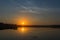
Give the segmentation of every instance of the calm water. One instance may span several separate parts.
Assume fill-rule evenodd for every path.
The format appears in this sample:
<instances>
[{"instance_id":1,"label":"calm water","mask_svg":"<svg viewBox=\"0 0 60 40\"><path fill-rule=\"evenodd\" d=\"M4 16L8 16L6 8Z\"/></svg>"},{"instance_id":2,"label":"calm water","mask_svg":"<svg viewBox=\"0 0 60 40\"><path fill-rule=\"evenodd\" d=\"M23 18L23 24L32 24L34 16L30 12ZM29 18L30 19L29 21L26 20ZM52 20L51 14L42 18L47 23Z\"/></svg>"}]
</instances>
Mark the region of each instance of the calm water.
<instances>
[{"instance_id":1,"label":"calm water","mask_svg":"<svg viewBox=\"0 0 60 40\"><path fill-rule=\"evenodd\" d=\"M23 28L19 28L16 30L10 30L12 29L4 30L0 30L0 40L60 40L60 29L52 28L37 28L25 27L21 27Z\"/></svg>"}]
</instances>

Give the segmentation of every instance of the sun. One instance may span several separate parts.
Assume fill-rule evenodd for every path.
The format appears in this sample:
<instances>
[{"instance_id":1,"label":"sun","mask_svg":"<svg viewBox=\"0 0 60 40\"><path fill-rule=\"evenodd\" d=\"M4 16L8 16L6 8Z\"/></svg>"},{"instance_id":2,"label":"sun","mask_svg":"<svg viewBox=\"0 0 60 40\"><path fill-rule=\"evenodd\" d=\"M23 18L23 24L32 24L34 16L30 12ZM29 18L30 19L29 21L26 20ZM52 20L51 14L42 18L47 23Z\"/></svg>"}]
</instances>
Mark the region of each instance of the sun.
<instances>
[{"instance_id":1,"label":"sun","mask_svg":"<svg viewBox=\"0 0 60 40\"><path fill-rule=\"evenodd\" d=\"M28 25L28 20L26 19L21 19L17 20L17 25Z\"/></svg>"},{"instance_id":2,"label":"sun","mask_svg":"<svg viewBox=\"0 0 60 40\"><path fill-rule=\"evenodd\" d=\"M23 22L20 24L24 25L26 23Z\"/></svg>"},{"instance_id":3,"label":"sun","mask_svg":"<svg viewBox=\"0 0 60 40\"><path fill-rule=\"evenodd\" d=\"M21 25L27 25L27 21L21 21Z\"/></svg>"}]
</instances>

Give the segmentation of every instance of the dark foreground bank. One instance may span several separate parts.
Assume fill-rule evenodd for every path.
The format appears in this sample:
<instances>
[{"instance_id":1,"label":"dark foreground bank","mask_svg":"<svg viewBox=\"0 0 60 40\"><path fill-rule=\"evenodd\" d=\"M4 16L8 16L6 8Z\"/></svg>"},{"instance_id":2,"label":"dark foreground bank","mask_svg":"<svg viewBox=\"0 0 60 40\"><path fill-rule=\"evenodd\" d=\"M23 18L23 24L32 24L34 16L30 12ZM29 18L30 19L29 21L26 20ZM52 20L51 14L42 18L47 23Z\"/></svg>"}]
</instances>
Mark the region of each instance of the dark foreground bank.
<instances>
[{"instance_id":1,"label":"dark foreground bank","mask_svg":"<svg viewBox=\"0 0 60 40\"><path fill-rule=\"evenodd\" d=\"M14 29L15 30L19 27L41 27L44 28L42 27L47 28L60 28L60 25L20 25L12 24L8 24L0 23L0 30L7 29Z\"/></svg>"}]
</instances>

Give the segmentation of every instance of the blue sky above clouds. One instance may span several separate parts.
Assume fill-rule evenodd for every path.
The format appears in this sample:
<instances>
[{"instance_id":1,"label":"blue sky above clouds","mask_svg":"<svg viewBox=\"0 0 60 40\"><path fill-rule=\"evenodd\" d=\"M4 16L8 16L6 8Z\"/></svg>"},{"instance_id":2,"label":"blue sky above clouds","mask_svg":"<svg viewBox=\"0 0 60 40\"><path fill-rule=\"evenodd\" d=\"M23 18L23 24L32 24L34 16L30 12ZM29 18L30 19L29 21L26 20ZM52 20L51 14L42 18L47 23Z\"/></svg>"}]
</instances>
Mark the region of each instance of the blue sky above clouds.
<instances>
[{"instance_id":1,"label":"blue sky above clouds","mask_svg":"<svg viewBox=\"0 0 60 40\"><path fill-rule=\"evenodd\" d=\"M12 21L17 21L12 19L18 19L16 18L20 19L22 17L26 17L30 20L31 18L31 22L34 22L31 24L60 24L60 0L0 0L0 18L1 22L13 23L12 22ZM36 21L33 21L34 20ZM16 22L14 22L14 23L15 23Z\"/></svg>"}]
</instances>

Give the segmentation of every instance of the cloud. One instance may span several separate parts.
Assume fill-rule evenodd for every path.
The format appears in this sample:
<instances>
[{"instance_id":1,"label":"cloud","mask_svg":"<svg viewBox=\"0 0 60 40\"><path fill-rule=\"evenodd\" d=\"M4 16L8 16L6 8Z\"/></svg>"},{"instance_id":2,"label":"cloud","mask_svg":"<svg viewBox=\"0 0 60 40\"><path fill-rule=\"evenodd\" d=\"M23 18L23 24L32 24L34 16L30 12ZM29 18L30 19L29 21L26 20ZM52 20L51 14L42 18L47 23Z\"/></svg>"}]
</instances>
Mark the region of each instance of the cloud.
<instances>
[{"instance_id":1,"label":"cloud","mask_svg":"<svg viewBox=\"0 0 60 40\"><path fill-rule=\"evenodd\" d=\"M35 1L33 0L11 0L11 3L17 6L16 7L15 9L19 11L17 12L22 12L20 11L27 12L37 14L45 14L43 15L47 14L51 14L59 12L60 8L47 8L49 7L44 8L37 6L39 4L35 4ZM43 2L42 1L42 3L43 3ZM45 4L45 6L46 6L46 5Z\"/></svg>"}]
</instances>

